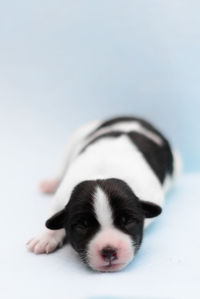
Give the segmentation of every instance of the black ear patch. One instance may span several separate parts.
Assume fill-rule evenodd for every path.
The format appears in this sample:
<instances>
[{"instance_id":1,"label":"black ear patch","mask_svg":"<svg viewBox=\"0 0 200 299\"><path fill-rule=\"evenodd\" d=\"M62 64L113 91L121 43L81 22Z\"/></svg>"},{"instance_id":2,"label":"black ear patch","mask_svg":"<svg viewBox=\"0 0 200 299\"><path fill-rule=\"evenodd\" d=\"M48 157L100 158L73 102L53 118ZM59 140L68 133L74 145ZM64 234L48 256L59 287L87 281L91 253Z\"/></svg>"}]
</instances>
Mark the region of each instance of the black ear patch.
<instances>
[{"instance_id":1,"label":"black ear patch","mask_svg":"<svg viewBox=\"0 0 200 299\"><path fill-rule=\"evenodd\" d=\"M57 230L63 228L64 228L64 224L66 217L66 210L64 209L54 215L46 221L45 226L46 224L46 227L52 230Z\"/></svg>"},{"instance_id":2,"label":"black ear patch","mask_svg":"<svg viewBox=\"0 0 200 299\"><path fill-rule=\"evenodd\" d=\"M153 203L146 201L141 201L142 208L144 212L145 217L148 218L152 218L157 216L161 214L162 210L163 209L159 206Z\"/></svg>"}]
</instances>

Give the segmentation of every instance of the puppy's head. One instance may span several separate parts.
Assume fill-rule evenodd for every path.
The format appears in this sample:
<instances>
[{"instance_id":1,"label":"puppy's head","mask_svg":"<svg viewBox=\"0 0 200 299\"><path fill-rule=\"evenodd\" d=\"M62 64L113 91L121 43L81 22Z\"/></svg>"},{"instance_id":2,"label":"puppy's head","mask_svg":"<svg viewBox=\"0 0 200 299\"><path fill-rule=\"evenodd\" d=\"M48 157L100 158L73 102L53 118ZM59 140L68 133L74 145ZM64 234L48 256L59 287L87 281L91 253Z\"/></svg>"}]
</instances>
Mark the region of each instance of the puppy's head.
<instances>
[{"instance_id":1,"label":"puppy's head","mask_svg":"<svg viewBox=\"0 0 200 299\"><path fill-rule=\"evenodd\" d=\"M64 209L53 216L46 222L46 226L50 229L56 229L65 228L69 241L73 247L79 254L82 260L93 269L99 271L117 271L125 267L133 259L141 244L143 235L144 219L155 217L161 213L161 208L157 205L139 200L127 184L121 180L115 179L106 179L108 180L85 181L76 186L67 205Z\"/></svg>"}]
</instances>

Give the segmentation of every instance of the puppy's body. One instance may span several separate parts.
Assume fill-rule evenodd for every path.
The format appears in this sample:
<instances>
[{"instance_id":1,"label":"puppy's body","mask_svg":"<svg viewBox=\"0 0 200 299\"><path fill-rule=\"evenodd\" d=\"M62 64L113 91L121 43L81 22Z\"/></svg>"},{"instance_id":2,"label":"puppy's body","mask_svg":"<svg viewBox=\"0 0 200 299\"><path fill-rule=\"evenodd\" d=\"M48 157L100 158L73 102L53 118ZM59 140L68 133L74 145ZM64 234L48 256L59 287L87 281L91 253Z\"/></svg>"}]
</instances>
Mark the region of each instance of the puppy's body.
<instances>
[{"instance_id":1,"label":"puppy's body","mask_svg":"<svg viewBox=\"0 0 200 299\"><path fill-rule=\"evenodd\" d=\"M144 120L131 117L122 117L99 122L92 123L81 128L75 133L67 147L65 166L59 179L60 184L52 201L49 216L53 216L47 223L48 227L55 230L47 230L29 242L29 249L36 252L52 251L59 245L67 232L71 244L83 259L94 269L102 271L115 271L122 268L131 261L140 246L142 239L143 225L147 226L153 218L160 213L162 208L165 194L177 170L175 159L168 142L162 134ZM85 220L87 224L83 234L84 226L82 224L82 237L80 226L77 232L75 223L72 225L73 221L70 217L76 212L73 218L78 220L74 221L80 223ZM124 217L130 219L126 225L122 225L121 221ZM107 248L110 253L106 255L102 253ZM83 212L79 211L80 206Z\"/></svg>"}]
</instances>

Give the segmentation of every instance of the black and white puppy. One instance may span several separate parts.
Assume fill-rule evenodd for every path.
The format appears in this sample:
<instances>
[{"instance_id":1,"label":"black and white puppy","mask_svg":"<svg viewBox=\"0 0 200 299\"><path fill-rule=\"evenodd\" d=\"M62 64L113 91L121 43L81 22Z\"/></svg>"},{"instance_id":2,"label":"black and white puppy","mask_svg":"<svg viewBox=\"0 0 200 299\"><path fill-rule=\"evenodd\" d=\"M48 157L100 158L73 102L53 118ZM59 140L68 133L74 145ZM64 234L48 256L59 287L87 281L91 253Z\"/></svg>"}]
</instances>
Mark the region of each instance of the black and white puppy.
<instances>
[{"instance_id":1,"label":"black and white puppy","mask_svg":"<svg viewBox=\"0 0 200 299\"><path fill-rule=\"evenodd\" d=\"M80 128L72 137L66 149L66 160L61 175L54 180L42 182L41 189L46 193L56 192L52 202L49 214L49 218L46 222L46 228L37 236L28 242L29 250L36 253L48 253L54 251L57 247L61 246L66 235L69 242L78 253L83 261L94 270L101 271L117 271L123 268L132 261L142 242L144 228L157 216L161 213L165 194L180 167L180 158L172 152L169 143L161 133L145 120L133 117L119 117L100 122L90 123Z\"/></svg>"}]
</instances>

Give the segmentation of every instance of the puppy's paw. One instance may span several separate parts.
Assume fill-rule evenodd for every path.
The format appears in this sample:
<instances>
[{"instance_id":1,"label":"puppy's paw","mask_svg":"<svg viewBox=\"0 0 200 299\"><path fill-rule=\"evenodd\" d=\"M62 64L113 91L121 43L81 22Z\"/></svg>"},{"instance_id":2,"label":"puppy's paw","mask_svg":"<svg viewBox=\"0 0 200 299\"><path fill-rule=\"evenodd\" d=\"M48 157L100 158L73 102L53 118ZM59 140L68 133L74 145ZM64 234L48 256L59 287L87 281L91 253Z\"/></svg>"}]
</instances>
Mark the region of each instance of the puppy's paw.
<instances>
[{"instance_id":1,"label":"puppy's paw","mask_svg":"<svg viewBox=\"0 0 200 299\"><path fill-rule=\"evenodd\" d=\"M60 181L59 179L53 179L51 180L45 180L40 183L40 188L41 192L48 194L54 193L57 189L59 185Z\"/></svg>"},{"instance_id":2,"label":"puppy's paw","mask_svg":"<svg viewBox=\"0 0 200 299\"><path fill-rule=\"evenodd\" d=\"M37 254L47 253L47 254L54 251L57 248L62 246L63 244L63 240L65 236L65 230L63 229L58 230L54 231L47 229L46 229L37 236L31 239L27 244L27 246L28 250Z\"/></svg>"}]
</instances>

